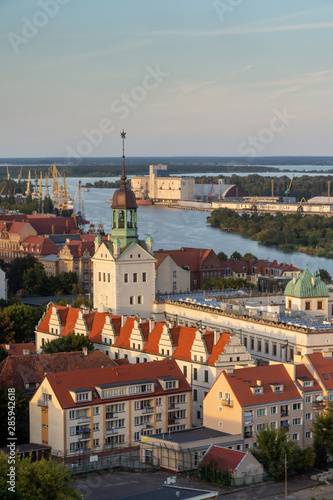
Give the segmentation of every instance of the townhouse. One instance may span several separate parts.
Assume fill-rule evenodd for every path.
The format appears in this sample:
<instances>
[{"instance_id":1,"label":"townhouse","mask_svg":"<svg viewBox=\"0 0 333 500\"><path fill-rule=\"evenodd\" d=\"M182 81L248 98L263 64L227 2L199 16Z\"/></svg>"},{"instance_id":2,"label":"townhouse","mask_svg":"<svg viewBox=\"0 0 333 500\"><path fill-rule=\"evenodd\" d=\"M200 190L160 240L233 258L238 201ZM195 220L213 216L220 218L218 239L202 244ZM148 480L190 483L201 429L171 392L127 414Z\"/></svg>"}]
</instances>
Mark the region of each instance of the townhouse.
<instances>
[{"instance_id":1,"label":"townhouse","mask_svg":"<svg viewBox=\"0 0 333 500\"><path fill-rule=\"evenodd\" d=\"M189 429L191 425L191 389L184 376L174 360L164 360L146 364L126 365L85 370L72 371L69 377L67 371L46 375L30 402L30 442L51 446L53 454L60 456L82 453L97 453L105 449L112 450L116 448L139 446L142 436L172 431Z\"/></svg>"},{"instance_id":2,"label":"townhouse","mask_svg":"<svg viewBox=\"0 0 333 500\"><path fill-rule=\"evenodd\" d=\"M314 403L322 397L322 389L305 365L279 364L269 364L271 365L248 368L244 368L222 372L204 400L204 425L213 428L234 434L239 433L242 437L245 450L253 446L256 438L256 433L261 430L267 425L271 428L282 428L288 433L289 439L295 442L302 447L312 443L312 422L316 412Z\"/></svg>"},{"instance_id":3,"label":"townhouse","mask_svg":"<svg viewBox=\"0 0 333 500\"><path fill-rule=\"evenodd\" d=\"M140 363L171 358L176 360L185 377L193 390L193 425L202 425L203 411L203 399L222 370L237 365L253 365L253 361L237 335L232 335L227 331L206 331L196 327L173 326L172 324L150 320L143 322L137 319L117 316L109 314L55 305L51 303L36 329L36 347L38 352L47 341L72 332L83 334L93 342L96 349L100 349L113 359L127 358L130 363Z\"/></svg>"}]
</instances>

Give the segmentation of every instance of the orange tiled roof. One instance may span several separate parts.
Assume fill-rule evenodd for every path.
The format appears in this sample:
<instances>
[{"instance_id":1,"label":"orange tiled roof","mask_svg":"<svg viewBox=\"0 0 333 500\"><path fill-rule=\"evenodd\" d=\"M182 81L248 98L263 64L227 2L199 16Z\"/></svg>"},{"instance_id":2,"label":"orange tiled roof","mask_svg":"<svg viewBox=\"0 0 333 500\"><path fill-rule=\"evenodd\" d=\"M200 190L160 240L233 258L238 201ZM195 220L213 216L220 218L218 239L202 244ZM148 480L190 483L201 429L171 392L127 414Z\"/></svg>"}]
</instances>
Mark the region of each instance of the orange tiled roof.
<instances>
[{"instance_id":1,"label":"orange tiled roof","mask_svg":"<svg viewBox=\"0 0 333 500\"><path fill-rule=\"evenodd\" d=\"M105 399L101 400L99 396L93 398L92 402L75 403L69 392L70 390L84 388L95 391L95 387L104 384L133 382L148 379L153 381L155 390L151 395L157 396L165 393L158 380L159 377L168 376L172 376L179 379L179 389L167 390L168 394L184 392L190 392L191 388L182 373L175 360L165 360L146 363L131 364L87 370L82 370L72 371L70 378L66 372L46 375L47 378L60 404L64 408L68 408L100 404L105 402ZM147 394L126 396L126 399L130 399L147 398ZM115 401L124 400L124 398L118 397L108 399L108 401Z\"/></svg>"},{"instance_id":2,"label":"orange tiled roof","mask_svg":"<svg viewBox=\"0 0 333 500\"><path fill-rule=\"evenodd\" d=\"M30 253L38 255L44 255L57 254L58 250L57 246L49 239L41 236L28 236L22 243L22 248L24 252Z\"/></svg>"},{"instance_id":3,"label":"orange tiled roof","mask_svg":"<svg viewBox=\"0 0 333 500\"><path fill-rule=\"evenodd\" d=\"M212 347L212 349L207 351L211 354L207 362L208 365L214 366L216 361L218 360L219 355L223 353L224 351L225 346L229 344L230 340L230 333L227 333L223 332L220 336L220 337L216 345ZM207 341L206 344L207 346Z\"/></svg>"},{"instance_id":4,"label":"orange tiled roof","mask_svg":"<svg viewBox=\"0 0 333 500\"><path fill-rule=\"evenodd\" d=\"M197 248L183 247L178 250L159 250L154 253L156 259L158 259L159 254L164 255L169 255L179 267L189 266L190 272L198 271L200 270L204 262L211 252L214 253L212 249L205 249Z\"/></svg>"},{"instance_id":5,"label":"orange tiled roof","mask_svg":"<svg viewBox=\"0 0 333 500\"><path fill-rule=\"evenodd\" d=\"M148 338L144 348L141 352L145 352L153 354L159 354L159 343L163 328L164 324L165 323L159 322L157 322L154 327Z\"/></svg>"},{"instance_id":6,"label":"orange tiled roof","mask_svg":"<svg viewBox=\"0 0 333 500\"><path fill-rule=\"evenodd\" d=\"M296 375L296 379L298 379L301 377L306 377L312 380L313 380L313 386L311 387L299 387L305 392L309 392L314 391L321 390L321 388L319 384L316 380L312 375L308 369L304 364L298 364L300 365L295 365Z\"/></svg>"},{"instance_id":7,"label":"orange tiled roof","mask_svg":"<svg viewBox=\"0 0 333 500\"><path fill-rule=\"evenodd\" d=\"M283 364L265 366L249 367L234 370L232 374L228 374L224 371L222 372L215 383L218 383L220 377L224 377L230 386L236 398L241 406L248 406L264 404L287 400L298 399L302 399L293 381L289 375ZM258 379L261 383L263 388L263 393L255 395L252 393L251 386L256 386ZM283 392L274 393L269 384L283 384L284 388Z\"/></svg>"},{"instance_id":8,"label":"orange tiled roof","mask_svg":"<svg viewBox=\"0 0 333 500\"><path fill-rule=\"evenodd\" d=\"M333 390L333 357L324 357L323 353L316 353L314 354L308 354L307 356L310 362L317 373L324 387L328 390Z\"/></svg>"}]
</instances>

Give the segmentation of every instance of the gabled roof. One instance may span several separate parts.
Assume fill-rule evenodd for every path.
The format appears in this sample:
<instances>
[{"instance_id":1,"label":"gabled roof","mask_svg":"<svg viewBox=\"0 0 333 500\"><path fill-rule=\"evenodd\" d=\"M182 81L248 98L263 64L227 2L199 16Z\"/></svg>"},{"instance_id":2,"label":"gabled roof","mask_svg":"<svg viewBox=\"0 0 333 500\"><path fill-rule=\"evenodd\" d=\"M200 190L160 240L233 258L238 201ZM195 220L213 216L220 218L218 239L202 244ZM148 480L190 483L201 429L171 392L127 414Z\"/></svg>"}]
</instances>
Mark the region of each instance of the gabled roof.
<instances>
[{"instance_id":1,"label":"gabled roof","mask_svg":"<svg viewBox=\"0 0 333 500\"><path fill-rule=\"evenodd\" d=\"M61 306L56 304L50 303L46 312L37 328L37 331L51 333L50 330L49 323L53 307L56 307L60 319L61 325L63 328L60 334L61 336L65 336L74 331L75 326L79 313L83 309ZM119 335L121 323L121 317L107 313L96 312L92 312L84 313L83 316L86 322L89 333L89 340L96 343L101 343L102 341L101 333L107 316L110 316L116 334Z\"/></svg>"},{"instance_id":2,"label":"gabled roof","mask_svg":"<svg viewBox=\"0 0 333 500\"><path fill-rule=\"evenodd\" d=\"M79 231L75 221L73 217L59 217L47 215L39 215L13 214L11 215L1 215L0 221L9 222L20 222L29 223L36 231L38 235L55 234L61 234L78 233Z\"/></svg>"},{"instance_id":3,"label":"gabled roof","mask_svg":"<svg viewBox=\"0 0 333 500\"><path fill-rule=\"evenodd\" d=\"M333 357L324 357L324 353L316 353L314 354L308 354L307 356L311 364L317 373L324 387L328 390L333 390Z\"/></svg>"},{"instance_id":4,"label":"gabled roof","mask_svg":"<svg viewBox=\"0 0 333 500\"><path fill-rule=\"evenodd\" d=\"M71 254L74 258L78 258L82 257L86 250L88 252L91 257L94 253L94 242L86 241L82 241L72 240L63 245L68 248ZM61 256L62 250L62 248L59 253Z\"/></svg>"},{"instance_id":5,"label":"gabled roof","mask_svg":"<svg viewBox=\"0 0 333 500\"><path fill-rule=\"evenodd\" d=\"M57 254L58 250L57 246L50 239L40 236L28 236L21 244L22 250L27 253L37 255L44 255Z\"/></svg>"},{"instance_id":6,"label":"gabled roof","mask_svg":"<svg viewBox=\"0 0 333 500\"><path fill-rule=\"evenodd\" d=\"M127 319L123 327L121 328L119 336L114 345L117 347L127 348L126 349L130 348L130 337L135 324L136 318L127 318ZM142 332L144 339L147 340L149 331L149 322L145 322L143 323L139 323L139 326Z\"/></svg>"},{"instance_id":7,"label":"gabled roof","mask_svg":"<svg viewBox=\"0 0 333 500\"><path fill-rule=\"evenodd\" d=\"M240 369L235 369L232 374L227 374L224 370L220 375L214 384L219 384L220 380L225 379L228 383L233 392L234 396L242 407L258 405L277 402L286 400L301 399L300 394L283 364L276 364L267 366L247 367ZM257 386L257 381L260 381L263 388L263 394L253 394L251 387ZM273 384L280 384L284 386L283 392L274 392L270 386Z\"/></svg>"},{"instance_id":8,"label":"gabled roof","mask_svg":"<svg viewBox=\"0 0 333 500\"><path fill-rule=\"evenodd\" d=\"M313 385L309 387L300 387L301 390L305 392L309 392L314 391L321 390L321 388L319 384L304 364L297 364L296 366L295 364L296 376L296 381L302 379L308 379L313 381ZM333 370L333 362L332 364L332 372Z\"/></svg>"},{"instance_id":9,"label":"gabled roof","mask_svg":"<svg viewBox=\"0 0 333 500\"><path fill-rule=\"evenodd\" d=\"M8 355L13 355L17 356L19 355L23 355L23 351L27 351L28 350L31 354L36 352L35 344L33 342L31 343L23 343L5 344L1 344L1 345L6 351Z\"/></svg>"},{"instance_id":10,"label":"gabled roof","mask_svg":"<svg viewBox=\"0 0 333 500\"><path fill-rule=\"evenodd\" d=\"M231 335L230 334L230 333L223 332L220 337L216 345L212 345L211 349L208 348L206 337L210 334L214 339L214 333L209 333L211 334L206 333L205 338L208 352L211 353L207 361L207 364L213 366L218 359L220 354L222 354L224 351L225 346L229 344Z\"/></svg>"},{"instance_id":11,"label":"gabled roof","mask_svg":"<svg viewBox=\"0 0 333 500\"><path fill-rule=\"evenodd\" d=\"M0 365L0 387L12 387L19 388L26 390L25 384L40 384L44 377L45 373L67 372L75 370L99 368L102 366L117 366L117 362L108 357L104 352L98 350L94 351L88 351L86 356L81 351L75 352L67 352L47 354L11 356L2 361Z\"/></svg>"},{"instance_id":12,"label":"gabled roof","mask_svg":"<svg viewBox=\"0 0 333 500\"><path fill-rule=\"evenodd\" d=\"M151 380L155 390L151 395L157 396L165 393L158 379L164 376L171 376L179 379L179 388L166 391L170 394L184 392L190 392L191 388L177 364L175 360L165 360L145 363L131 364L87 370L82 370L72 371L69 378L67 372L45 375L50 384L60 404L63 408L67 408L94 405L99 404L106 401L105 399L102 400L96 392L91 402L74 403L69 391L85 388L95 392L97 386L115 383L118 385L145 380ZM147 394L126 396L126 399L130 399L147 398ZM120 397L115 397L107 400L107 401L117 401L125 399Z\"/></svg>"},{"instance_id":13,"label":"gabled roof","mask_svg":"<svg viewBox=\"0 0 333 500\"><path fill-rule=\"evenodd\" d=\"M191 272L196 272L200 270L204 262L210 254L215 252L211 249L193 248L187 247L183 247L178 250L159 250L154 252L155 258L158 259L158 254L165 255L169 255L179 267L183 267L188 266Z\"/></svg>"},{"instance_id":14,"label":"gabled roof","mask_svg":"<svg viewBox=\"0 0 333 500\"><path fill-rule=\"evenodd\" d=\"M222 470L232 473L237 470L237 469L247 454L246 452L239 451L226 448L216 445L211 445L203 457L200 463L200 466L207 464L208 466L213 460L216 469L219 470L222 468Z\"/></svg>"}]
</instances>

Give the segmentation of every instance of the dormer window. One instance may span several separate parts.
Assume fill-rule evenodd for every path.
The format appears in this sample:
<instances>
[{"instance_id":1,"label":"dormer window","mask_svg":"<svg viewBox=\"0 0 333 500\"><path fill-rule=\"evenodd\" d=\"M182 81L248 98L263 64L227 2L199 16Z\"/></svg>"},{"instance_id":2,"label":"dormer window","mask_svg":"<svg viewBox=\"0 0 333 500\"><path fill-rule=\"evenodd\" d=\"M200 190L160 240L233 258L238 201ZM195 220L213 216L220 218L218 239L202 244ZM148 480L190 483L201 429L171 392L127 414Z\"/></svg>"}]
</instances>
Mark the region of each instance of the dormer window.
<instances>
[{"instance_id":1,"label":"dormer window","mask_svg":"<svg viewBox=\"0 0 333 500\"><path fill-rule=\"evenodd\" d=\"M76 399L77 403L79 401L88 401L89 399L89 392L84 392L83 393L79 393L76 395Z\"/></svg>"},{"instance_id":2,"label":"dormer window","mask_svg":"<svg viewBox=\"0 0 333 500\"><path fill-rule=\"evenodd\" d=\"M250 387L251 390L254 395L258 395L263 394L263 387L261 386L254 386Z\"/></svg>"},{"instance_id":3,"label":"dormer window","mask_svg":"<svg viewBox=\"0 0 333 500\"><path fill-rule=\"evenodd\" d=\"M270 385L270 386L273 392L276 393L280 393L284 392L284 388L283 384L275 383L271 384Z\"/></svg>"}]
</instances>

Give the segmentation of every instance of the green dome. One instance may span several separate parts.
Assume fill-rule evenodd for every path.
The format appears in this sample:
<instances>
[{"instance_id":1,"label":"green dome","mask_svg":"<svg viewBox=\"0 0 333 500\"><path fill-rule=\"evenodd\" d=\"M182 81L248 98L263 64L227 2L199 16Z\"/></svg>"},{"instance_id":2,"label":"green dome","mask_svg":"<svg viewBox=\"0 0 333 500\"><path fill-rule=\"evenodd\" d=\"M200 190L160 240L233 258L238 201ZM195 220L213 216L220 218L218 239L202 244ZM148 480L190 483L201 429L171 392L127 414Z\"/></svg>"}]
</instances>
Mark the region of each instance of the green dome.
<instances>
[{"instance_id":1,"label":"green dome","mask_svg":"<svg viewBox=\"0 0 333 500\"><path fill-rule=\"evenodd\" d=\"M150 236L149 236L146 241L146 243L154 243L153 238Z\"/></svg>"},{"instance_id":2,"label":"green dome","mask_svg":"<svg viewBox=\"0 0 333 500\"><path fill-rule=\"evenodd\" d=\"M306 269L300 274L298 276L295 275L293 279L289 281L285 289L284 295L287 296L299 298L327 297L329 296L328 286L319 278L309 271L306 265ZM314 279L314 285L312 283ZM296 283L295 280L295 276L296 276Z\"/></svg>"},{"instance_id":3,"label":"green dome","mask_svg":"<svg viewBox=\"0 0 333 500\"><path fill-rule=\"evenodd\" d=\"M101 243L102 241L101 236L99 235L97 235L94 241L96 243Z\"/></svg>"}]
</instances>

